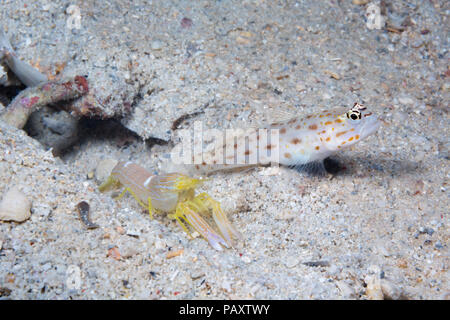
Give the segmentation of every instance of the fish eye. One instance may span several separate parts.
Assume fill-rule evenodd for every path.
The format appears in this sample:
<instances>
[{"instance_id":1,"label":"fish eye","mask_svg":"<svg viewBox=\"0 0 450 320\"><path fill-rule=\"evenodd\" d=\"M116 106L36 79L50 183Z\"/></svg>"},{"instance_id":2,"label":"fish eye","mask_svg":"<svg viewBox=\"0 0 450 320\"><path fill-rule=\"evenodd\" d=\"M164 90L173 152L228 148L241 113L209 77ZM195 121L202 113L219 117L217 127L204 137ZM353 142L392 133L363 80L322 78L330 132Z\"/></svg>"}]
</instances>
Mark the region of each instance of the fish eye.
<instances>
[{"instance_id":1,"label":"fish eye","mask_svg":"<svg viewBox=\"0 0 450 320\"><path fill-rule=\"evenodd\" d=\"M350 110L352 111L347 112L347 118L354 120L362 119L361 118L361 113L359 111L355 110Z\"/></svg>"}]
</instances>

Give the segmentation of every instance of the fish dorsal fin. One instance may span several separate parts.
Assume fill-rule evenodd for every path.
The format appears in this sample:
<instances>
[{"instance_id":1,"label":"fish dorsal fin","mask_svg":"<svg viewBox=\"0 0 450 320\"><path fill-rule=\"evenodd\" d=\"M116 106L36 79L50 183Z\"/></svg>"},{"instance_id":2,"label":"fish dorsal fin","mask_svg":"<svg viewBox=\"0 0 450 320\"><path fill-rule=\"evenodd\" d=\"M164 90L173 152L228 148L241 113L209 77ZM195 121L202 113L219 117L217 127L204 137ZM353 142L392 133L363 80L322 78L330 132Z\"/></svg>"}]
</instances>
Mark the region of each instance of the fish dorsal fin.
<instances>
[{"instance_id":1,"label":"fish dorsal fin","mask_svg":"<svg viewBox=\"0 0 450 320\"><path fill-rule=\"evenodd\" d=\"M297 117L294 110L287 111L279 108L275 109L266 110L263 115L262 119L255 119L254 117L250 117L251 123L246 125L246 127L251 128L266 128L274 124L279 123L283 123Z\"/></svg>"},{"instance_id":2,"label":"fish dorsal fin","mask_svg":"<svg viewBox=\"0 0 450 320\"><path fill-rule=\"evenodd\" d=\"M281 122L285 122L290 120L296 116L293 112L284 110L276 110L270 112L268 119L270 119L270 123Z\"/></svg>"}]
</instances>

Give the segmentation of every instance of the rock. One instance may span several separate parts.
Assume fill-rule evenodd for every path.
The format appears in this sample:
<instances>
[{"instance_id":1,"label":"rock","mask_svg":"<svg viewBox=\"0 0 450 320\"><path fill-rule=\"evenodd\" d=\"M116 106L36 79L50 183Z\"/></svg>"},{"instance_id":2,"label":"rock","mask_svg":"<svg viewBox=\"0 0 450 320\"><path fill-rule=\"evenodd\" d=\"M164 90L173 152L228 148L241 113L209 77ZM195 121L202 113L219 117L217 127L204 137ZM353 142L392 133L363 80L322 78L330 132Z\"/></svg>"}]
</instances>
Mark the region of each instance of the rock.
<instances>
[{"instance_id":1,"label":"rock","mask_svg":"<svg viewBox=\"0 0 450 320\"><path fill-rule=\"evenodd\" d=\"M101 183L105 181L109 176L112 170L118 162L117 160L113 159L104 159L99 162L95 170L95 177L97 181Z\"/></svg>"},{"instance_id":2,"label":"rock","mask_svg":"<svg viewBox=\"0 0 450 320\"><path fill-rule=\"evenodd\" d=\"M29 218L31 214L31 201L21 192L16 185L7 192L6 192L0 204L0 220L7 221L23 222Z\"/></svg>"},{"instance_id":3,"label":"rock","mask_svg":"<svg viewBox=\"0 0 450 320\"><path fill-rule=\"evenodd\" d=\"M161 40L156 40L152 41L151 45L151 49L157 51L157 50L161 50L163 48L164 44Z\"/></svg>"}]
</instances>

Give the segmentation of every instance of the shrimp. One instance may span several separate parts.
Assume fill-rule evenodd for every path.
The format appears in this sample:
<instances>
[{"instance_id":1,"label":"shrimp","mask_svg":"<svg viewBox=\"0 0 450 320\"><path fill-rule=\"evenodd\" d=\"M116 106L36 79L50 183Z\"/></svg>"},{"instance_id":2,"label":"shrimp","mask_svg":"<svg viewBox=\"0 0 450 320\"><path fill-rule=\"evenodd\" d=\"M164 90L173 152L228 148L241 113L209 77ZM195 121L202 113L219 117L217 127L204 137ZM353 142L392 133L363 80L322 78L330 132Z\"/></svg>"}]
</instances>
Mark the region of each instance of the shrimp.
<instances>
[{"instance_id":1,"label":"shrimp","mask_svg":"<svg viewBox=\"0 0 450 320\"><path fill-rule=\"evenodd\" d=\"M241 234L232 226L223 210L221 208L219 202L215 200L206 193L201 193L195 196L195 188L204 181L201 179L196 179L180 173L170 173L158 175L153 175L141 166L131 162L119 162L113 169L109 177L99 188L101 193L111 188L123 186L125 190L116 198L119 199L127 192L131 193L141 206L147 209L151 218L153 218L153 213L162 212L168 213L168 217L176 220L185 232L189 235L191 235L186 223L207 240L212 247L219 251L222 250L222 246L228 248L232 246L232 238L242 239ZM212 214L213 219L218 227L220 232L216 232L200 215L207 215Z\"/></svg>"}]
</instances>

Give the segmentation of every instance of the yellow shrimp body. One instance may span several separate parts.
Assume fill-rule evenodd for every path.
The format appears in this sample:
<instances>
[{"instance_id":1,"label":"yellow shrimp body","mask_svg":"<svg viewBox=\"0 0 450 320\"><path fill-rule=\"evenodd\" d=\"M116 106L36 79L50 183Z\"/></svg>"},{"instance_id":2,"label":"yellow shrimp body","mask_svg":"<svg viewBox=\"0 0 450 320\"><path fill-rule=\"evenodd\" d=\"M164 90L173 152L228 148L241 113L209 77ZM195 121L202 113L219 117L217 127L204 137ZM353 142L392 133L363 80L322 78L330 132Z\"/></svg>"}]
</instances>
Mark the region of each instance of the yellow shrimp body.
<instances>
[{"instance_id":1,"label":"yellow shrimp body","mask_svg":"<svg viewBox=\"0 0 450 320\"><path fill-rule=\"evenodd\" d=\"M234 229L228 220L219 203L205 193L195 196L195 187L203 181L178 173L171 173L159 175L153 175L141 166L131 162L119 162L113 169L109 179L98 188L102 192L114 186L123 186L124 190L118 198L121 198L127 191L131 193L139 203L143 207L148 209L150 216L155 212L164 212L169 213L169 218L176 219L182 228L189 234L188 229L184 223L188 223L191 227L206 239L216 250L221 250L221 245L228 247L232 245L232 237L241 238L239 232ZM219 233L212 229L199 214L211 214L219 229Z\"/></svg>"}]
</instances>

